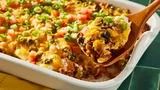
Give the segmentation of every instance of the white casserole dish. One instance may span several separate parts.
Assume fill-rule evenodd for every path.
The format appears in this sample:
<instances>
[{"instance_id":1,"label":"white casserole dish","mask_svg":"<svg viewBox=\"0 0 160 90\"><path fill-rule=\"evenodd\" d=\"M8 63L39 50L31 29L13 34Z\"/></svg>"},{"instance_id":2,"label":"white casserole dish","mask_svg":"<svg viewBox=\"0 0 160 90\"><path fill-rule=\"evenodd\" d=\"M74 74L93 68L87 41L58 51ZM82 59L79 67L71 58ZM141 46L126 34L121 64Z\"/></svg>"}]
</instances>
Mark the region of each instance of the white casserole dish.
<instances>
[{"instance_id":1,"label":"white casserole dish","mask_svg":"<svg viewBox=\"0 0 160 90\"><path fill-rule=\"evenodd\" d=\"M117 89L121 84L129 75L131 73L143 54L159 32L160 28L160 19L157 14L154 14L147 23L151 26L151 30L146 32L142 35L140 39L137 43L126 66L122 72L116 77L113 79L107 81L99 82L91 82L79 80L62 74L49 70L45 68L40 67L29 63L10 56L0 53L0 70L14 75L22 78L51 88L63 90L117 90ZM143 6L129 1L121 0L109 0L109 3L119 7L126 8L130 9L132 12L136 12L141 9L145 7Z\"/></svg>"}]
</instances>

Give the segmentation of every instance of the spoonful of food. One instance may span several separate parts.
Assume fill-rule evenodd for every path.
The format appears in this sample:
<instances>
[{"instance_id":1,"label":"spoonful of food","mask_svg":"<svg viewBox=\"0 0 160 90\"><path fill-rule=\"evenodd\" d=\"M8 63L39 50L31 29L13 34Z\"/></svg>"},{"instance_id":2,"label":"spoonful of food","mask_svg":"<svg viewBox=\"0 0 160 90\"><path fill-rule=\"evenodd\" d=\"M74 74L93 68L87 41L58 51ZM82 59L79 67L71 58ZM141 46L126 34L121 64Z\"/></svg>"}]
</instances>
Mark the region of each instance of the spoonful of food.
<instances>
[{"instance_id":1,"label":"spoonful of food","mask_svg":"<svg viewBox=\"0 0 160 90\"><path fill-rule=\"evenodd\" d=\"M143 29L148 19L155 13L158 8L160 8L160 0L154 0L153 2L144 9L141 11L137 13L128 15L128 17L122 16L113 16L99 17L95 18L95 20L86 27L85 27L80 31L78 35L77 42L84 53L85 54L93 59L94 61L95 62L105 67L112 65L119 61L119 60L127 55L133 48L137 40L142 33L143 31ZM97 0L97 2L101 2L99 1Z\"/></svg>"}]
</instances>

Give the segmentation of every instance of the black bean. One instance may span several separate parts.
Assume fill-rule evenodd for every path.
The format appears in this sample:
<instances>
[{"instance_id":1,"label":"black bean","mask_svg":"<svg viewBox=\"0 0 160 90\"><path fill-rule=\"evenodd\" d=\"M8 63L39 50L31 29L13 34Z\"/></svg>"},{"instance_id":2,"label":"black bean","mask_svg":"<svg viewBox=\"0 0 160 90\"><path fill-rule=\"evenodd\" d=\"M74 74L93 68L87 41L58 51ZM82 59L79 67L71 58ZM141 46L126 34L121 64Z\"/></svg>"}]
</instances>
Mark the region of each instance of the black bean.
<instances>
[{"instance_id":1,"label":"black bean","mask_svg":"<svg viewBox=\"0 0 160 90\"><path fill-rule=\"evenodd\" d=\"M76 59L76 55L74 53L70 53L68 56L68 59L74 61Z\"/></svg>"},{"instance_id":2,"label":"black bean","mask_svg":"<svg viewBox=\"0 0 160 90\"><path fill-rule=\"evenodd\" d=\"M105 44L108 44L109 42L109 40L105 40Z\"/></svg>"},{"instance_id":3,"label":"black bean","mask_svg":"<svg viewBox=\"0 0 160 90\"><path fill-rule=\"evenodd\" d=\"M55 25L53 25L52 28L52 32L54 35L57 31L57 29Z\"/></svg>"},{"instance_id":4,"label":"black bean","mask_svg":"<svg viewBox=\"0 0 160 90\"><path fill-rule=\"evenodd\" d=\"M101 36L102 37L107 40L110 38L110 33L106 31L102 33Z\"/></svg>"},{"instance_id":5,"label":"black bean","mask_svg":"<svg viewBox=\"0 0 160 90\"><path fill-rule=\"evenodd\" d=\"M66 47L61 50L64 52L70 52L70 49L67 47Z\"/></svg>"},{"instance_id":6,"label":"black bean","mask_svg":"<svg viewBox=\"0 0 160 90\"><path fill-rule=\"evenodd\" d=\"M41 59L40 58L42 57L43 53L44 52L40 52L37 54L37 58Z\"/></svg>"},{"instance_id":7,"label":"black bean","mask_svg":"<svg viewBox=\"0 0 160 90\"><path fill-rule=\"evenodd\" d=\"M44 62L45 64L49 64L52 63L52 59L45 59Z\"/></svg>"},{"instance_id":8,"label":"black bean","mask_svg":"<svg viewBox=\"0 0 160 90\"><path fill-rule=\"evenodd\" d=\"M27 42L28 45L31 45L35 43L35 41L31 39L28 39Z\"/></svg>"},{"instance_id":9,"label":"black bean","mask_svg":"<svg viewBox=\"0 0 160 90\"><path fill-rule=\"evenodd\" d=\"M101 8L99 4L96 4L95 11L97 11L97 12L101 10Z\"/></svg>"}]
</instances>

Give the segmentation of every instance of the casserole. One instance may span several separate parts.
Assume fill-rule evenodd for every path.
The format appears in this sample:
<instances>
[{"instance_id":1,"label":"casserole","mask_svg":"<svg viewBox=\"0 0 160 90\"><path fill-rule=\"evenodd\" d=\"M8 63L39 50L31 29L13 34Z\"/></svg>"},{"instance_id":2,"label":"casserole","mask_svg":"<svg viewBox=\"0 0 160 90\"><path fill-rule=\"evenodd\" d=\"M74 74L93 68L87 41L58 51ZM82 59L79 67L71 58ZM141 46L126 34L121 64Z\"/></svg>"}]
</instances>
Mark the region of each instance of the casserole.
<instances>
[{"instance_id":1,"label":"casserole","mask_svg":"<svg viewBox=\"0 0 160 90\"><path fill-rule=\"evenodd\" d=\"M70 89L76 90L74 89L82 90L86 89L90 90L94 90L98 89L103 90L103 89L112 90L117 89L117 88L120 84L131 72L142 55L146 49L158 33L158 25L155 25L158 23L158 19L159 19L155 14L154 17L152 17L148 23L151 27L151 30L147 32L144 33L139 41L136 45L136 47L133 52L128 63L123 71L115 78L108 81L100 82L89 82L75 79L52 71L36 66L33 65L22 61L18 61L18 59L12 57L7 55L1 54L0 55L1 60L0 63L1 70L5 71L29 80L52 88L61 89L65 89L72 90ZM111 0L113 1L109 1L110 3L123 8L125 5L125 8L129 8L132 12L136 11L141 8L142 8L142 6L132 3L128 1L117 1ZM134 7L134 10L131 9ZM127 4L131 3L130 4L130 5ZM145 49L144 47L145 45ZM10 69L11 68L13 69ZM23 71L25 72L22 72Z\"/></svg>"}]
</instances>

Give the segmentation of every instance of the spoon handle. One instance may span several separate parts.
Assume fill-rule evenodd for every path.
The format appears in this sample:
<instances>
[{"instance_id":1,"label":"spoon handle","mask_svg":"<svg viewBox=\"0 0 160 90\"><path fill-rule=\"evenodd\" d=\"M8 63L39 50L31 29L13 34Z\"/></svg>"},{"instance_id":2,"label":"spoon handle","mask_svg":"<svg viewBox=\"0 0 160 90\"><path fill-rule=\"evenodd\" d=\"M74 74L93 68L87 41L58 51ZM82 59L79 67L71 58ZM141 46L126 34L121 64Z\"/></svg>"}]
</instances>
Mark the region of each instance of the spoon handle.
<instances>
[{"instance_id":1,"label":"spoon handle","mask_svg":"<svg viewBox=\"0 0 160 90\"><path fill-rule=\"evenodd\" d=\"M157 10L160 8L160 0L154 0L151 4L146 7L146 8L139 12L134 14L134 13L128 16L130 20L134 23L135 21L136 26L141 28L140 29L140 31L143 26L144 28L144 26L147 21L155 12Z\"/></svg>"}]
</instances>

